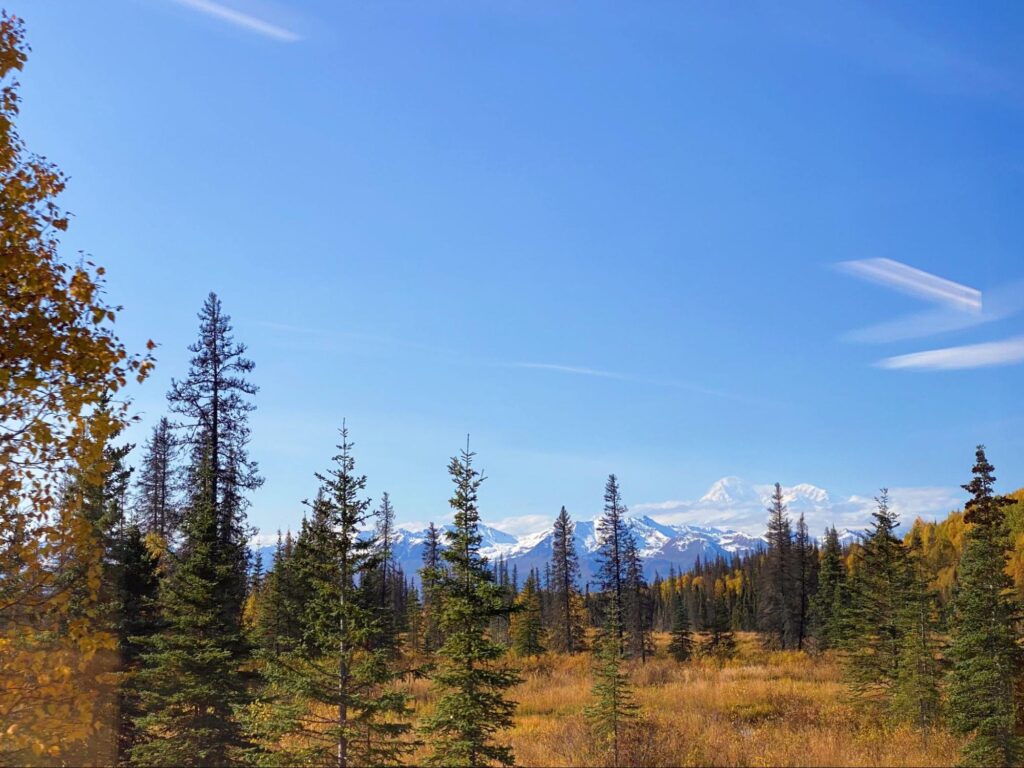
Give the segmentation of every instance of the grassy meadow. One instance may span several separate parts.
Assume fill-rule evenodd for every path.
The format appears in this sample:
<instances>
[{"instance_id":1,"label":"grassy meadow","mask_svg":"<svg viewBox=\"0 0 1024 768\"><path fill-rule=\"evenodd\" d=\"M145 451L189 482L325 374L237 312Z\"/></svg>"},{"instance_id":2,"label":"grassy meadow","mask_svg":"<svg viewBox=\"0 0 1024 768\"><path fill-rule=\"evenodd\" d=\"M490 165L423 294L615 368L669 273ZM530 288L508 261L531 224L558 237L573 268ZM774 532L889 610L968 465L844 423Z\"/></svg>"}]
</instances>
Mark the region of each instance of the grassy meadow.
<instances>
[{"instance_id":1,"label":"grassy meadow","mask_svg":"<svg viewBox=\"0 0 1024 768\"><path fill-rule=\"evenodd\" d=\"M706 659L679 664L666 655L667 635L655 636L659 653L645 664L631 662L630 674L642 719L627 739L625 766L938 766L955 764L959 740L942 730L925 734L903 727L887 728L878 717L851 704L835 658L790 651L763 651L755 635L740 633L736 658L722 666ZM514 747L517 766L608 766L609 755L595 748L583 711L591 701L591 655L586 653L571 657L550 654L538 659L519 660L523 681L510 695L518 704L514 727L506 739ZM418 716L430 711L433 702L428 681L418 680L409 685Z\"/></svg>"}]
</instances>

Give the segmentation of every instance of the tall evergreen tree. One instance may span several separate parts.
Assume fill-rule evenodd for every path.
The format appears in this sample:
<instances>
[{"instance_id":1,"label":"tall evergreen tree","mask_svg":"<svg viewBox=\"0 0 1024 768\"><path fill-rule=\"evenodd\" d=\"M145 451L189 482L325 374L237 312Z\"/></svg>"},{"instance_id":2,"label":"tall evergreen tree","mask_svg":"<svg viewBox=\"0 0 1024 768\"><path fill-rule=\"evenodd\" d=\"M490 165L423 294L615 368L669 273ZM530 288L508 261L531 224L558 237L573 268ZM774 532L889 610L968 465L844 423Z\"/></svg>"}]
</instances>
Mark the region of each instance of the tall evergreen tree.
<instances>
[{"instance_id":1,"label":"tall evergreen tree","mask_svg":"<svg viewBox=\"0 0 1024 768\"><path fill-rule=\"evenodd\" d=\"M810 610L810 618L811 630L819 649L823 650L837 646L841 641L845 612L848 602L847 575L838 533L834 526L826 530L825 542L821 560L818 587L811 601Z\"/></svg>"},{"instance_id":2,"label":"tall evergreen tree","mask_svg":"<svg viewBox=\"0 0 1024 768\"><path fill-rule=\"evenodd\" d=\"M449 503L454 511L453 527L446 532L447 545L441 556L448 566L439 583L440 601L439 622L444 641L437 653L440 660L432 681L440 695L435 710L424 722L423 730L430 738L432 750L426 762L433 765L479 766L494 763L513 765L512 748L494 742L495 734L511 725L515 704L506 698L505 691L520 680L515 670L498 665L505 649L487 637L487 627L493 617L506 611L502 588L494 582L485 558L480 555L481 537L479 530L478 490L484 478L472 465L473 455L467 446L461 455L452 459L448 469L456 489Z\"/></svg>"},{"instance_id":3,"label":"tall evergreen tree","mask_svg":"<svg viewBox=\"0 0 1024 768\"><path fill-rule=\"evenodd\" d=\"M415 655L423 650L423 608L418 591L411 582L407 587L408 595L405 607L405 625L407 629L406 646L409 652Z\"/></svg>"},{"instance_id":4,"label":"tall evergreen tree","mask_svg":"<svg viewBox=\"0 0 1024 768\"><path fill-rule=\"evenodd\" d=\"M552 561L553 621L550 641L552 649L571 654L581 649L585 642L585 630L581 614L579 586L579 563L574 541L575 525L563 505L554 524L552 546Z\"/></svg>"},{"instance_id":5,"label":"tall evergreen tree","mask_svg":"<svg viewBox=\"0 0 1024 768\"><path fill-rule=\"evenodd\" d=\"M615 630L621 653L624 649L625 602L627 587L627 541L631 536L625 524L626 508L623 504L616 476L612 474L607 479L604 495L604 512L597 526L599 549L598 553L599 565L598 576L605 608L604 632Z\"/></svg>"},{"instance_id":6,"label":"tall evergreen tree","mask_svg":"<svg viewBox=\"0 0 1024 768\"><path fill-rule=\"evenodd\" d=\"M304 630L301 642L291 654L266 657L267 705L256 707L251 720L258 738L271 755L269 763L322 766L395 764L410 745L399 738L408 730L406 697L395 689L389 647L379 645L381 612L361 600L359 582L379 568L375 541L358 535L369 516L369 500L362 497L367 478L356 474L347 428L342 427L334 468L316 476L322 485L295 548L295 567L309 592L302 613Z\"/></svg>"},{"instance_id":7,"label":"tall evergreen tree","mask_svg":"<svg viewBox=\"0 0 1024 768\"><path fill-rule=\"evenodd\" d=\"M793 564L794 589L792 613L795 620L796 649L803 650L805 640L809 633L809 608L811 598L815 591L817 574L816 561L816 550L809 534L803 513L801 512L798 521L792 549L794 565Z\"/></svg>"},{"instance_id":8,"label":"tall evergreen tree","mask_svg":"<svg viewBox=\"0 0 1024 768\"><path fill-rule=\"evenodd\" d=\"M768 508L769 516L767 535L767 545L762 586L761 606L762 610L761 627L777 647L788 648L795 646L798 632L797 623L793 614L794 579L792 550L793 546L791 526L785 503L781 485L777 482Z\"/></svg>"},{"instance_id":9,"label":"tall evergreen tree","mask_svg":"<svg viewBox=\"0 0 1024 768\"><path fill-rule=\"evenodd\" d=\"M624 539L623 557L626 565L625 571L624 612L627 623L626 630L628 654L645 664L648 653L654 651L650 630L648 589L643 573L642 561L634 537L630 531Z\"/></svg>"},{"instance_id":10,"label":"tall evergreen tree","mask_svg":"<svg viewBox=\"0 0 1024 768\"><path fill-rule=\"evenodd\" d=\"M709 638L705 652L710 656L720 661L728 660L735 655L736 647L735 635L732 628L732 618L725 592L724 585L716 585L714 589L714 596L711 609L710 630Z\"/></svg>"},{"instance_id":11,"label":"tall evergreen tree","mask_svg":"<svg viewBox=\"0 0 1024 768\"><path fill-rule=\"evenodd\" d=\"M539 655L545 651L542 640L544 632L541 607L541 593L536 572L531 571L515 601L516 610L512 615L511 632L511 647L514 654L524 657Z\"/></svg>"},{"instance_id":12,"label":"tall evergreen tree","mask_svg":"<svg viewBox=\"0 0 1024 768\"><path fill-rule=\"evenodd\" d=\"M961 755L964 764L983 766L1018 765L1024 755L1017 727L1018 720L1014 689L1020 675L1020 651L1016 642L1015 622L1017 617L1012 597L1012 580L1005 574L1007 534L1004 508L1012 502L994 493L994 468L987 459L984 446L978 446L972 481L963 486L972 496L965 507L965 520L969 525L957 573L958 583L954 594L949 655L952 661L949 695L950 720L954 731L968 738Z\"/></svg>"},{"instance_id":13,"label":"tall evergreen tree","mask_svg":"<svg viewBox=\"0 0 1024 768\"><path fill-rule=\"evenodd\" d=\"M201 472L209 489L205 493L216 517L217 534L221 541L220 554L234 559L234 579L221 585L224 610L241 620L249 556L247 542L250 532L244 518L249 501L246 495L263 484L256 463L249 459L247 448L250 437L248 417L255 407L250 398L256 394L258 388L247 379L255 364L245 356L246 345L234 341L229 316L224 313L220 299L211 291L198 315L200 322L199 339L188 348L193 354L187 376L182 380L173 380L168 396L170 410L183 419L174 425L184 431L186 444L191 450L190 482L195 484Z\"/></svg>"},{"instance_id":14,"label":"tall evergreen tree","mask_svg":"<svg viewBox=\"0 0 1024 768\"><path fill-rule=\"evenodd\" d=\"M166 541L171 539L177 531L180 521L180 507L177 496L179 490L178 473L176 466L178 443L170 422L166 417L160 417L144 447L144 452L136 484L136 514L144 531L158 536Z\"/></svg>"},{"instance_id":15,"label":"tall evergreen tree","mask_svg":"<svg viewBox=\"0 0 1024 768\"><path fill-rule=\"evenodd\" d=\"M115 445L111 442L119 436L119 430L110 436L95 467L76 468L62 492L65 507L90 531L90 536L81 542L84 546L68 547L68 558L56 585L68 602L67 621L87 622L91 630L115 638L118 646L116 655L100 650L84 669L79 684L92 686L97 695L93 731L90 738L65 753L65 758L71 762L90 764L121 761L121 748L126 742L124 735L132 730L120 711L124 698L120 691L126 681L127 666L119 651L127 640L123 596L127 551L120 545L126 534L127 495L132 469L124 463L133 446L129 444ZM108 409L110 400L105 398L99 407ZM97 582L89 584L89 572L94 574Z\"/></svg>"},{"instance_id":16,"label":"tall evergreen tree","mask_svg":"<svg viewBox=\"0 0 1024 768\"><path fill-rule=\"evenodd\" d=\"M673 615L668 649L669 653L676 661L683 662L688 661L693 655L693 636L690 628L689 611L684 597L677 593L673 593Z\"/></svg>"},{"instance_id":17,"label":"tall evergreen tree","mask_svg":"<svg viewBox=\"0 0 1024 768\"><path fill-rule=\"evenodd\" d=\"M441 532L431 521L427 528L423 551L423 564L420 571L422 591L422 608L423 646L426 651L434 651L441 647L442 639L439 621L441 594L439 586L444 575L444 567L442 557Z\"/></svg>"},{"instance_id":18,"label":"tall evergreen tree","mask_svg":"<svg viewBox=\"0 0 1024 768\"><path fill-rule=\"evenodd\" d=\"M873 517L872 528L864 539L852 586L850 618L846 643L846 667L855 692L862 700L875 700L887 706L891 704L892 690L898 676L905 629L903 614L907 596L908 572L905 547L895 534L898 518L889 505L888 490L882 488Z\"/></svg>"},{"instance_id":19,"label":"tall evergreen tree","mask_svg":"<svg viewBox=\"0 0 1024 768\"><path fill-rule=\"evenodd\" d=\"M626 739L630 727L636 722L639 710L634 698L633 691L623 664L616 612L608 611L606 618L605 632L597 642L595 677L593 691L596 701L585 709L585 714L599 744L607 751L610 758L609 764L617 768L621 765L627 746Z\"/></svg>"},{"instance_id":20,"label":"tall evergreen tree","mask_svg":"<svg viewBox=\"0 0 1024 768\"><path fill-rule=\"evenodd\" d=\"M144 715L136 721L138 740L131 752L132 764L147 766L225 766L241 761L248 746L233 713L246 700L246 681L241 665L246 645L238 615L225 609L224 586L233 584L237 576L235 559L225 553L212 492L212 463L201 459L192 498L182 524L183 545L170 576L160 586L159 605L165 628L150 638L143 656L144 666L137 678Z\"/></svg>"},{"instance_id":21,"label":"tall evergreen tree","mask_svg":"<svg viewBox=\"0 0 1024 768\"><path fill-rule=\"evenodd\" d=\"M901 619L904 627L898 670L893 690L892 709L897 718L911 723L922 730L932 727L939 720L941 705L940 681L942 676L942 669L939 662L938 611L936 596L930 588L919 528L914 528L907 551L908 574L905 603Z\"/></svg>"},{"instance_id":22,"label":"tall evergreen tree","mask_svg":"<svg viewBox=\"0 0 1024 768\"><path fill-rule=\"evenodd\" d=\"M364 578L362 585L370 594L366 595L367 601L377 611L380 636L373 641L376 645L397 651L399 626L402 618L398 604L401 596L403 584L401 579L396 580L398 576L398 570L394 558L394 550L396 533L395 522L395 512L388 493L383 492L380 504L373 514L376 546L375 550L377 567Z\"/></svg>"},{"instance_id":23,"label":"tall evergreen tree","mask_svg":"<svg viewBox=\"0 0 1024 768\"><path fill-rule=\"evenodd\" d=\"M147 548L142 532L137 524L131 524L116 538L114 559L118 566L118 620L117 631L121 676L118 706L118 765L127 765L132 749L139 740L135 722L144 715L140 694L135 678L141 666L142 656L151 637L162 629L158 608L159 582L158 558Z\"/></svg>"}]
</instances>

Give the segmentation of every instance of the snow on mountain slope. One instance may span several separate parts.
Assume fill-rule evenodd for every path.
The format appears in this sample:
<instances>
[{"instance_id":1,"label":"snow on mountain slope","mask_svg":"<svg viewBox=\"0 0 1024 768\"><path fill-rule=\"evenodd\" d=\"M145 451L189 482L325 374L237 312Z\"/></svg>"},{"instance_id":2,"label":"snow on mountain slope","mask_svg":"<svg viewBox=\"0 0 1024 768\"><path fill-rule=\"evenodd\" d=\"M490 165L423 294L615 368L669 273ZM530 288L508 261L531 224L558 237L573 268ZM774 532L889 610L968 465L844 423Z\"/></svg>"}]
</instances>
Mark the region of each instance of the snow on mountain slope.
<instances>
[{"instance_id":1,"label":"snow on mountain slope","mask_svg":"<svg viewBox=\"0 0 1024 768\"><path fill-rule=\"evenodd\" d=\"M638 505L626 515L625 523L636 539L644 564L645 574L649 580L657 573L664 577L673 569L678 572L691 568L698 559L733 558L766 546L764 538L747 532L754 527L746 521L763 521L774 486L749 484L739 478L729 476L716 481L699 500L691 502L670 502L652 505ZM544 570L552 555L551 526L518 537L491 526L480 524L481 554L492 562L501 559L517 571L521 582L532 567ZM826 490L810 484L804 483L783 488L783 496L791 516L795 518L802 513L821 516L837 509ZM592 581L599 568L597 518L590 520L576 520L575 543L583 581ZM394 556L407 577L416 579L422 560L426 531L398 528ZM839 532L841 544L850 544L861 534L860 530L844 528ZM255 550L267 569L271 565L273 546Z\"/></svg>"}]
</instances>

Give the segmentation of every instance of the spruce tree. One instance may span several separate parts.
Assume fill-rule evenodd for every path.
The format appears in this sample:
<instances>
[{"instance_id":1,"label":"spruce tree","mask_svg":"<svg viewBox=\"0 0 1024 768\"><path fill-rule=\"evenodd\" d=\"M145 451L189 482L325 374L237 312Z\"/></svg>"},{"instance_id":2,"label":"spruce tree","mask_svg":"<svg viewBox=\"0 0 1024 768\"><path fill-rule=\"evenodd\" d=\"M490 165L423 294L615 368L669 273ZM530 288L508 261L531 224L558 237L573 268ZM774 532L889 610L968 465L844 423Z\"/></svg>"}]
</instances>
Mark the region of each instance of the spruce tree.
<instances>
[{"instance_id":1,"label":"spruce tree","mask_svg":"<svg viewBox=\"0 0 1024 768\"><path fill-rule=\"evenodd\" d=\"M950 721L954 731L968 739L960 755L964 765L988 766L1018 765L1024 755L1017 727L1015 685L1019 679L1021 659L1015 629L1017 615L1012 598L1013 582L1005 572L1007 537L1004 507L1011 503L1006 497L997 496L994 491L994 468L987 459L984 446L978 446L972 481L963 486L972 496L965 507L964 519L969 525L957 572L958 583L954 594L949 655L952 661L949 692Z\"/></svg>"},{"instance_id":2,"label":"spruce tree","mask_svg":"<svg viewBox=\"0 0 1024 768\"><path fill-rule=\"evenodd\" d=\"M115 560L118 564L118 617L117 634L122 674L118 706L118 765L127 765L132 749L139 740L135 722L144 715L138 686L135 679L141 666L143 654L151 637L163 628L158 611L159 577L159 559L148 549L139 525L132 523L115 540Z\"/></svg>"},{"instance_id":3,"label":"spruce tree","mask_svg":"<svg viewBox=\"0 0 1024 768\"><path fill-rule=\"evenodd\" d=\"M520 680L517 671L498 664L505 649L487 636L487 627L493 617L507 611L501 587L494 582L486 561L480 554L478 491L483 477L472 465L473 455L468 447L452 460L448 468L456 489L449 503L454 511L453 525L446 533L446 547L441 555L447 566L438 583L440 611L438 616L443 643L437 652L438 666L432 680L439 696L434 712L424 721L423 729L432 747L426 763L433 765L479 766L495 763L513 765L512 748L495 743L494 736L511 725L515 703L506 698L505 691Z\"/></svg>"},{"instance_id":4,"label":"spruce tree","mask_svg":"<svg viewBox=\"0 0 1024 768\"><path fill-rule=\"evenodd\" d=\"M788 648L796 646L798 631L797 622L793 614L794 601L793 548L791 525L780 484L776 482L768 510L769 515L765 561L762 585L761 606L762 612L760 626L776 647Z\"/></svg>"},{"instance_id":5,"label":"spruce tree","mask_svg":"<svg viewBox=\"0 0 1024 768\"><path fill-rule=\"evenodd\" d=\"M381 614L376 606L363 603L359 583L379 567L374 539L360 537L360 530L369 518L369 500L362 497L367 478L356 474L347 428L342 427L334 468L316 477L322 484L295 547L294 567L308 592L302 610L303 635L294 652L265 657L266 701L250 710L251 729L269 754L268 763L332 766L395 764L411 746L400 738L408 730L406 697L393 686L397 675L391 664L392 647L378 644L381 634Z\"/></svg>"},{"instance_id":6,"label":"spruce tree","mask_svg":"<svg viewBox=\"0 0 1024 768\"><path fill-rule=\"evenodd\" d=\"M893 689L892 709L897 719L911 723L919 729L926 730L938 722L941 712L941 697L940 684L942 669L939 662L938 611L936 596L930 588L919 528L914 528L907 551L908 573L906 596L902 619L904 630L897 676Z\"/></svg>"},{"instance_id":7,"label":"spruce tree","mask_svg":"<svg viewBox=\"0 0 1024 768\"><path fill-rule=\"evenodd\" d=\"M628 654L645 664L648 653L652 651L653 643L650 632L648 591L643 572L642 563L633 534L629 531L624 541L623 556L625 563L625 575L624 612L627 623L626 630Z\"/></svg>"},{"instance_id":8,"label":"spruce tree","mask_svg":"<svg viewBox=\"0 0 1024 768\"><path fill-rule=\"evenodd\" d=\"M418 591L410 581L405 609L406 645L409 653L413 655L417 654L423 650L423 609Z\"/></svg>"},{"instance_id":9,"label":"spruce tree","mask_svg":"<svg viewBox=\"0 0 1024 768\"><path fill-rule=\"evenodd\" d=\"M144 665L137 677L142 709L147 713L136 721L137 741L131 752L131 763L142 766L223 766L241 762L248 745L234 716L235 709L246 701L246 677L240 668L246 646L238 615L225 609L224 591L236 582L236 559L225 551L212 490L212 464L201 459L188 511L182 523L183 545L170 576L160 585L159 602L164 629L150 638L143 656Z\"/></svg>"},{"instance_id":10,"label":"spruce tree","mask_svg":"<svg viewBox=\"0 0 1024 768\"><path fill-rule=\"evenodd\" d=\"M126 569L135 565L124 559L132 555L122 546L131 528L126 522L127 496L132 470L125 461L133 446L129 444L115 445L111 442L121 434L119 429L109 437L95 467L75 468L62 492L64 506L91 534L76 546L70 546L55 586L67 601L67 621L88 625L98 638L112 638L117 644L116 654L101 648L81 670L78 685L90 687L95 693L95 728L88 739L64 751L65 759L73 763L93 764L123 761L122 749L131 741L126 737L133 729L122 706L128 700L123 694L129 670L121 651L127 649L130 620L124 613ZM109 408L109 398L103 398L100 408ZM90 585L89 573L97 580Z\"/></svg>"},{"instance_id":11,"label":"spruce tree","mask_svg":"<svg viewBox=\"0 0 1024 768\"><path fill-rule=\"evenodd\" d=\"M860 699L890 706L892 691L898 676L905 629L903 614L907 600L908 566L905 548L894 532L898 523L897 515L890 508L887 489L883 489L876 499L877 508L873 515L873 525L863 542L852 587L851 606L845 641L847 671L855 693Z\"/></svg>"},{"instance_id":12,"label":"spruce tree","mask_svg":"<svg viewBox=\"0 0 1024 768\"><path fill-rule=\"evenodd\" d=\"M841 643L848 599L847 575L842 550L836 530L834 526L826 530L824 549L822 555L817 589L810 603L810 620L811 632L820 651L835 647Z\"/></svg>"},{"instance_id":13,"label":"spruce tree","mask_svg":"<svg viewBox=\"0 0 1024 768\"><path fill-rule=\"evenodd\" d=\"M388 493L383 492L380 504L374 512L374 525L375 551L377 567L370 572L362 582L368 604L374 608L378 614L379 636L373 640L377 646L389 648L397 652L399 626L403 617L400 613L398 604L403 585L400 579L396 580L398 573L397 565L394 560L394 550L396 534L395 523L395 512Z\"/></svg>"},{"instance_id":14,"label":"spruce tree","mask_svg":"<svg viewBox=\"0 0 1024 768\"><path fill-rule=\"evenodd\" d=\"M609 764L616 767L620 766L626 749L626 739L630 727L636 722L639 711L627 673L624 668L615 611L608 611L606 621L605 631L596 644L596 663L593 693L596 701L585 709L585 715L599 745L606 750L611 759Z\"/></svg>"},{"instance_id":15,"label":"spruce tree","mask_svg":"<svg viewBox=\"0 0 1024 768\"><path fill-rule=\"evenodd\" d=\"M710 635L705 651L706 655L710 656L721 662L730 659L735 655L736 647L735 636L732 627L732 618L725 592L724 585L715 584L714 595L711 611Z\"/></svg>"},{"instance_id":16,"label":"spruce tree","mask_svg":"<svg viewBox=\"0 0 1024 768\"><path fill-rule=\"evenodd\" d=\"M531 571L515 601L516 609L511 618L511 649L514 654L521 657L538 656L545 651L542 640L544 632L541 607L541 596L536 571Z\"/></svg>"},{"instance_id":17,"label":"spruce tree","mask_svg":"<svg viewBox=\"0 0 1024 768\"><path fill-rule=\"evenodd\" d=\"M585 642L585 631L580 609L579 576L579 563L574 541L575 525L563 505L554 524L552 546L552 562L553 622L550 637L552 650L573 654L582 648Z\"/></svg>"},{"instance_id":18,"label":"spruce tree","mask_svg":"<svg viewBox=\"0 0 1024 768\"><path fill-rule=\"evenodd\" d=\"M171 540L179 528L181 510L176 498L179 488L177 464L178 441L167 417L160 417L144 447L144 452L136 484L136 514L144 531L158 536L165 541Z\"/></svg>"},{"instance_id":19,"label":"spruce tree","mask_svg":"<svg viewBox=\"0 0 1024 768\"><path fill-rule=\"evenodd\" d=\"M687 662L693 655L693 648L694 644L693 637L690 627L689 612L685 598L677 593L673 593L673 611L668 652L677 662Z\"/></svg>"},{"instance_id":20,"label":"spruce tree","mask_svg":"<svg viewBox=\"0 0 1024 768\"><path fill-rule=\"evenodd\" d=\"M605 604L604 631L615 631L621 654L624 650L625 603L627 587L627 539L631 537L625 523L626 508L623 504L616 476L611 474L606 483L604 497L604 512L597 527L599 545L598 556L599 564L598 577L602 593L601 598Z\"/></svg>"},{"instance_id":21,"label":"spruce tree","mask_svg":"<svg viewBox=\"0 0 1024 768\"><path fill-rule=\"evenodd\" d=\"M170 410L181 418L174 426L185 433L184 443L192 451L188 482L195 484L201 471L208 489L205 493L216 517L217 532L222 544L218 554L233 558L234 576L231 583L223 583L221 596L225 610L240 622L244 600L249 557L248 542L250 531L246 523L245 512L249 502L246 494L263 484L256 463L249 458L247 446L250 438L248 416L256 408L251 399L259 389L247 379L255 364L245 356L246 346L234 340L229 316L224 313L220 299L211 291L198 315L200 321L199 338L188 348L193 354L187 376L181 380L173 380L168 396Z\"/></svg>"},{"instance_id":22,"label":"spruce tree","mask_svg":"<svg viewBox=\"0 0 1024 768\"><path fill-rule=\"evenodd\" d=\"M439 587L445 571L442 558L441 532L431 521L427 528L423 551L423 565L420 572L422 591L422 618L423 648L428 652L437 650L441 646L442 638L439 620L441 594Z\"/></svg>"},{"instance_id":23,"label":"spruce tree","mask_svg":"<svg viewBox=\"0 0 1024 768\"><path fill-rule=\"evenodd\" d=\"M809 631L809 609L811 597L815 591L817 575L816 550L809 534L803 513L801 512L798 521L792 549L794 565L793 564L794 590L792 613L795 619L796 649L802 650Z\"/></svg>"},{"instance_id":24,"label":"spruce tree","mask_svg":"<svg viewBox=\"0 0 1024 768\"><path fill-rule=\"evenodd\" d=\"M252 632L254 643L265 652L275 655L292 650L301 638L300 618L305 600L306 585L302 584L297 573L294 555L294 541L290 530L283 538L279 530L271 568L265 576L254 607Z\"/></svg>"}]
</instances>

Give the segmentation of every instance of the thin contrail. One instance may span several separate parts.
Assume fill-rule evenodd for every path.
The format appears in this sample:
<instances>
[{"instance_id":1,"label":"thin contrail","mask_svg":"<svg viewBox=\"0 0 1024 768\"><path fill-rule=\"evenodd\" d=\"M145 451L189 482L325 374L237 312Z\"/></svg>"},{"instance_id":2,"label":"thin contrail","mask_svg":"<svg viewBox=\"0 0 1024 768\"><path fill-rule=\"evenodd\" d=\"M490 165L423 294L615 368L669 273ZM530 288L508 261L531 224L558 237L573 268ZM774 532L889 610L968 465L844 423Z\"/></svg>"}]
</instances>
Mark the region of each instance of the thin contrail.
<instances>
[{"instance_id":1,"label":"thin contrail","mask_svg":"<svg viewBox=\"0 0 1024 768\"><path fill-rule=\"evenodd\" d=\"M228 7L212 0L173 0L179 4L247 30L274 39L284 42L296 42L301 40L301 36L290 30L234 8Z\"/></svg>"},{"instance_id":2,"label":"thin contrail","mask_svg":"<svg viewBox=\"0 0 1024 768\"><path fill-rule=\"evenodd\" d=\"M945 279L887 258L876 258L843 262L838 265L841 269L864 279L886 286L904 293L944 304L965 312L978 313L982 312L982 294L979 290Z\"/></svg>"}]
</instances>

